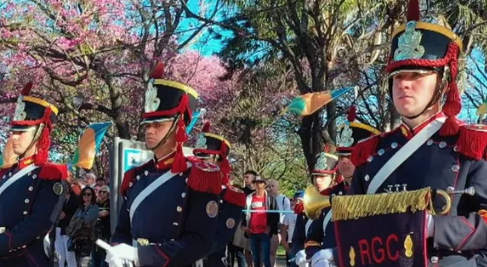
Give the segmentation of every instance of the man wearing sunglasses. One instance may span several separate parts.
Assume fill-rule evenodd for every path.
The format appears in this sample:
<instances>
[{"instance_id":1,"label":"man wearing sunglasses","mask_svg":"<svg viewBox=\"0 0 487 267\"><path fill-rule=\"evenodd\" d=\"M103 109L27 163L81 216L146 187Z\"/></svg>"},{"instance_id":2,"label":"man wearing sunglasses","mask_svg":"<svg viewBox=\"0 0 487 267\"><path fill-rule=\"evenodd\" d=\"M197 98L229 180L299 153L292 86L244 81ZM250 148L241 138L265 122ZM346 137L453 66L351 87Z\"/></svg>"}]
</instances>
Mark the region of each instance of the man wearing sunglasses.
<instances>
[{"instance_id":1,"label":"man wearing sunglasses","mask_svg":"<svg viewBox=\"0 0 487 267\"><path fill-rule=\"evenodd\" d=\"M198 94L195 90L181 83L163 79L163 65L158 63L151 76L145 96L145 104L142 124L145 134L145 146L154 153L154 159L125 173L120 192L123 197L123 201L115 230L111 240L114 245L107 254L106 260L110 266L124 266L124 260L133 263L137 266L188 266L209 254L213 243L213 237L217 223L219 195L222 189L220 168L214 164L202 162L190 162L184 157L182 147L187 138L186 127L189 123L197 102Z\"/></svg>"},{"instance_id":2,"label":"man wearing sunglasses","mask_svg":"<svg viewBox=\"0 0 487 267\"><path fill-rule=\"evenodd\" d=\"M42 241L48 232L52 229L51 242L55 233L54 225L50 217L56 218L60 215L65 195L68 190L63 181L67 178L67 165L59 165L48 162L48 155L50 144L50 135L54 124L57 120L58 109L44 100L29 95L32 83L28 83L18 98L14 116L11 121L10 140L11 148L17 157L17 162L10 167L0 170L0 266L7 267L32 266L45 267L49 266L49 260L45 253L45 247ZM54 208L58 204L59 210Z\"/></svg>"}]
</instances>

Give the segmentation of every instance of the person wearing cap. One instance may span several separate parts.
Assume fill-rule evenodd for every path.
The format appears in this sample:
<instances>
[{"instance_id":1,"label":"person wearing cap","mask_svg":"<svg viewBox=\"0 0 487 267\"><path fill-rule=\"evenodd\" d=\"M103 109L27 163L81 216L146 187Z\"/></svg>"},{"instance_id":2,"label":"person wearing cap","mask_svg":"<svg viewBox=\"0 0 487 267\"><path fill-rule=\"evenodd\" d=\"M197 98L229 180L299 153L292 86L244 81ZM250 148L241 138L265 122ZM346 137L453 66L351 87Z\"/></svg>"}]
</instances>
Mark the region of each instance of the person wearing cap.
<instances>
[{"instance_id":1,"label":"person wearing cap","mask_svg":"<svg viewBox=\"0 0 487 267\"><path fill-rule=\"evenodd\" d=\"M337 176L337 167L338 157L335 155L327 152L331 152L331 148L327 145L321 153L316 156L314 167L311 175L312 183L322 195L330 195L333 193L338 192L338 190L333 191L332 188L339 188L339 186L335 186L340 182L339 177L341 176ZM321 230L321 235L317 233L316 229L312 228L320 228L316 223L318 220L313 221L306 218L306 224L299 226L303 228L301 232L301 240L299 246L295 246L295 249L299 249L299 251L296 250L296 258L295 260L296 264L301 266L305 265L306 259L306 253L311 247L320 246L323 235ZM321 212L324 213L329 210L325 209Z\"/></svg>"},{"instance_id":2,"label":"person wearing cap","mask_svg":"<svg viewBox=\"0 0 487 267\"><path fill-rule=\"evenodd\" d=\"M341 177L341 181L343 189L344 194L350 187L355 170L355 166L351 159L352 152L358 142L380 134L380 131L365 123L361 123L356 120L356 106L351 106L347 114L347 121L339 126L336 143L336 153L338 156L338 171Z\"/></svg>"},{"instance_id":3,"label":"person wearing cap","mask_svg":"<svg viewBox=\"0 0 487 267\"><path fill-rule=\"evenodd\" d=\"M113 247L107 252L106 260L110 266L123 266L127 261L139 266L174 266L185 267L206 256L210 251L217 223L219 195L221 191L221 170L216 164L195 161L191 162L184 156L182 147L187 138L185 128L191 120L191 116L199 97L195 90L181 83L163 79L163 65L158 63L152 73L146 94L142 126L145 132L145 146L154 153L154 158L142 165L125 172L120 190L123 200L116 227L111 239Z\"/></svg>"},{"instance_id":4,"label":"person wearing cap","mask_svg":"<svg viewBox=\"0 0 487 267\"><path fill-rule=\"evenodd\" d=\"M55 106L40 98L29 95L33 84L28 82L18 99L11 123L10 134L14 152L17 157L17 163L0 171L0 266L10 267L27 266L34 266L45 267L49 266L49 259L46 253L55 253L46 249L50 244L44 244L46 234L51 230L50 242L54 241L55 232L51 218L60 217L62 205L56 205L63 200L69 188L66 183L67 175L67 166L55 164L48 161L48 155L51 142L50 136L57 119L58 110Z\"/></svg>"},{"instance_id":5,"label":"person wearing cap","mask_svg":"<svg viewBox=\"0 0 487 267\"><path fill-rule=\"evenodd\" d=\"M411 0L408 7L407 22L396 28L392 36L390 60L386 68L389 81L389 93L395 107L401 116L403 124L391 132L373 137L358 144L352 153L352 160L356 167L349 194L370 194L417 190L427 187L451 192L452 208L444 215L426 215L424 222L424 232L418 234L424 235L425 255L427 262L433 266L482 266L475 263L481 251L487 249L487 183L485 179L487 175L486 151L487 143L487 128L483 125L467 125L456 119L456 115L461 111L460 93L456 83L458 71L458 58L462 48L462 41L450 28L436 24L420 21L419 6L418 0ZM319 260L325 265L330 262L339 260L336 250L320 250ZM445 203L443 198L434 198L434 207L443 207ZM454 192L463 192L465 188L470 188L468 195Z\"/></svg>"},{"instance_id":6,"label":"person wearing cap","mask_svg":"<svg viewBox=\"0 0 487 267\"><path fill-rule=\"evenodd\" d=\"M252 183L254 184L255 192L246 197L246 203L245 216L243 217L241 229L249 236L253 262L255 266L260 266L262 260L264 267L270 267L270 239L273 233L277 232L277 229L279 221L279 212L272 212L278 210L278 206L275 197L267 193L266 189L267 181L260 176L256 176Z\"/></svg>"},{"instance_id":7,"label":"person wearing cap","mask_svg":"<svg viewBox=\"0 0 487 267\"><path fill-rule=\"evenodd\" d=\"M235 233L236 230L242 219L242 211L245 206L245 201L246 197L243 191L231 185L229 177L231 169L227 158L231 147L230 142L223 137L219 135L209 132L210 124L206 122L200 134L193 152L194 156L204 161L216 164L220 167L223 176L222 183L222 191L220 195L221 200L219 205L218 224L212 246L211 253L203 261L203 266L208 267L223 267L227 266L227 247Z\"/></svg>"}]
</instances>

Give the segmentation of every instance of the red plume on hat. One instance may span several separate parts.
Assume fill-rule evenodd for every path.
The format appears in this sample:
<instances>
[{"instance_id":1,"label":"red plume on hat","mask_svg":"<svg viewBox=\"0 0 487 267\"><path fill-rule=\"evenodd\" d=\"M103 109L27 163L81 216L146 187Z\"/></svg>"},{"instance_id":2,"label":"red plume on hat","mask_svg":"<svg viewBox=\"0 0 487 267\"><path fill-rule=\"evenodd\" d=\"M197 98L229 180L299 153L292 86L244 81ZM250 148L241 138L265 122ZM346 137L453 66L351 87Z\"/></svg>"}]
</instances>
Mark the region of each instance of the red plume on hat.
<instances>
[{"instance_id":1,"label":"red plume on hat","mask_svg":"<svg viewBox=\"0 0 487 267\"><path fill-rule=\"evenodd\" d=\"M33 84L30 80L24 87L21 92L22 97L23 96L25 96L29 95L32 88Z\"/></svg>"},{"instance_id":2,"label":"red plume on hat","mask_svg":"<svg viewBox=\"0 0 487 267\"><path fill-rule=\"evenodd\" d=\"M419 4L418 0L410 0L408 4L407 15L407 21L419 21L420 19L420 15Z\"/></svg>"},{"instance_id":3,"label":"red plume on hat","mask_svg":"<svg viewBox=\"0 0 487 267\"><path fill-rule=\"evenodd\" d=\"M154 68L151 73L151 78L155 79L159 79L163 77L165 68L164 64L162 62L158 62Z\"/></svg>"},{"instance_id":4,"label":"red plume on hat","mask_svg":"<svg viewBox=\"0 0 487 267\"><path fill-rule=\"evenodd\" d=\"M348 113L347 114L347 119L350 123L351 122L355 121L356 117L356 108L355 106L351 106L349 109Z\"/></svg>"},{"instance_id":5,"label":"red plume on hat","mask_svg":"<svg viewBox=\"0 0 487 267\"><path fill-rule=\"evenodd\" d=\"M201 132L206 133L210 131L210 124L209 122L205 122L202 128Z\"/></svg>"}]
</instances>

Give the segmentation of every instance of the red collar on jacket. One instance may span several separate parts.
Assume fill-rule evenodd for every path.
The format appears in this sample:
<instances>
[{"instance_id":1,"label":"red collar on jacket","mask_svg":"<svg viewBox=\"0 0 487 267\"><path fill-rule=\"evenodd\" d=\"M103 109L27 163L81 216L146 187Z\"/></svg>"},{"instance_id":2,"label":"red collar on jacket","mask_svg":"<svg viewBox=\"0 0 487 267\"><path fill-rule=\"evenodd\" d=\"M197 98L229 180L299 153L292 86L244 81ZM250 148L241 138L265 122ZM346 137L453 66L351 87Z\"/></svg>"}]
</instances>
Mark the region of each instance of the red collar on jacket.
<instances>
[{"instance_id":1,"label":"red collar on jacket","mask_svg":"<svg viewBox=\"0 0 487 267\"><path fill-rule=\"evenodd\" d=\"M425 120L421 123L412 129L411 129L404 123L401 124L400 129L404 136L408 138L412 138L413 136L417 134L429 124L438 118L445 117L444 113L442 112L440 112Z\"/></svg>"}]
</instances>

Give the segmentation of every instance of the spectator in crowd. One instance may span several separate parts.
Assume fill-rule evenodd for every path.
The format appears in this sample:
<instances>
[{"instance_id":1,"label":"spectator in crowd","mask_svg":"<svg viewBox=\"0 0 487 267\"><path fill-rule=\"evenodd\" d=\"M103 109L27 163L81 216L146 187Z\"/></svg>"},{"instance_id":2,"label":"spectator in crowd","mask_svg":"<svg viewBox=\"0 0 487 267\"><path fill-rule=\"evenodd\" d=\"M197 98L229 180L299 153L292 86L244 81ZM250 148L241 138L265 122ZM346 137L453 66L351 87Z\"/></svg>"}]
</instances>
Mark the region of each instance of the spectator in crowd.
<instances>
[{"instance_id":1,"label":"spectator in crowd","mask_svg":"<svg viewBox=\"0 0 487 267\"><path fill-rule=\"evenodd\" d=\"M88 267L89 265L92 252L95 240L95 227L97 219L99 213L99 209L96 203L96 196L93 188L87 186L81 190L82 203L76 211L72 218L66 231L70 239L68 242L68 249L75 252L77 263L78 261L78 267Z\"/></svg>"},{"instance_id":2,"label":"spectator in crowd","mask_svg":"<svg viewBox=\"0 0 487 267\"><path fill-rule=\"evenodd\" d=\"M271 267L270 256L270 240L273 233L277 233L277 229L279 221L279 214L265 211L278 210L276 198L266 192L266 180L258 176L253 181L256 192L253 193L247 196L246 210L250 210L254 212L246 212L242 224L242 230L250 236L250 243L254 267L260 267L261 255L264 267Z\"/></svg>"},{"instance_id":3,"label":"spectator in crowd","mask_svg":"<svg viewBox=\"0 0 487 267\"><path fill-rule=\"evenodd\" d=\"M90 187L93 188L95 187L96 183L96 175L94 173L90 172L89 172L84 175L85 185Z\"/></svg>"},{"instance_id":4,"label":"spectator in crowd","mask_svg":"<svg viewBox=\"0 0 487 267\"><path fill-rule=\"evenodd\" d=\"M296 267L295 261L293 260L289 262L290 259L294 258L294 253L292 250L292 240L296 222L297 218L297 213L286 213L283 221L281 225L281 233L282 237L281 242L286 252L286 265L289 267ZM302 201L304 193L303 191L299 191L294 194L293 200L292 198L291 203L291 209L294 210L296 204Z\"/></svg>"},{"instance_id":5,"label":"spectator in crowd","mask_svg":"<svg viewBox=\"0 0 487 267\"><path fill-rule=\"evenodd\" d=\"M100 187L98 194L98 199L97 204L99 208L98 218L96 224L96 238L104 241L108 243L110 239L111 235L110 220L110 191L109 186L105 185ZM96 245L93 250L92 261L92 267L104 267L108 266L105 261L106 251Z\"/></svg>"},{"instance_id":6,"label":"spectator in crowd","mask_svg":"<svg viewBox=\"0 0 487 267\"><path fill-rule=\"evenodd\" d=\"M250 247L250 241L241 229L240 225L234 236L233 242L229 247L229 251L231 255L231 263L235 258L237 261L238 267L253 267L252 261L252 257ZM258 173L252 170L247 170L244 174L244 186L242 189L247 196L254 192L254 187L253 182Z\"/></svg>"},{"instance_id":7,"label":"spectator in crowd","mask_svg":"<svg viewBox=\"0 0 487 267\"><path fill-rule=\"evenodd\" d=\"M100 177L96 179L96 185L101 187L107 185L105 178L101 177Z\"/></svg>"},{"instance_id":8,"label":"spectator in crowd","mask_svg":"<svg viewBox=\"0 0 487 267\"><path fill-rule=\"evenodd\" d=\"M290 200L284 195L279 192L279 182L274 179L270 179L268 182L267 190L269 194L276 198L278 210L285 211L291 211ZM270 254L271 266L275 267L277 251L282 239L280 234L278 230L277 233L272 233L271 242ZM280 226L283 222L285 214L284 211L279 214L279 224L278 229L280 231ZM288 240L284 240L284 242L286 241Z\"/></svg>"},{"instance_id":9,"label":"spectator in crowd","mask_svg":"<svg viewBox=\"0 0 487 267\"><path fill-rule=\"evenodd\" d=\"M255 190L253 182L257 176L257 174L256 172L252 170L249 170L244 173L244 188L242 189L247 196L254 192Z\"/></svg>"},{"instance_id":10,"label":"spectator in crowd","mask_svg":"<svg viewBox=\"0 0 487 267\"><path fill-rule=\"evenodd\" d=\"M56 232L55 249L59 256L58 260L59 266L77 267L76 257L74 252L68 250L68 242L69 238L66 233L66 229L71 219L78 208L81 204L81 201L77 195L71 190L66 194L66 199L64 203L63 209L60 215L60 218Z\"/></svg>"}]
</instances>

